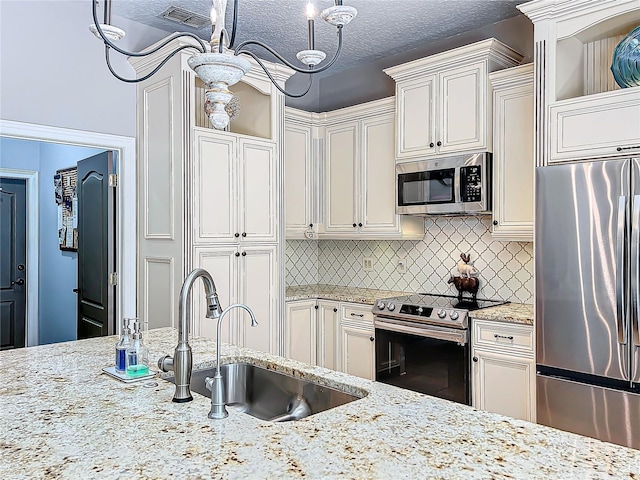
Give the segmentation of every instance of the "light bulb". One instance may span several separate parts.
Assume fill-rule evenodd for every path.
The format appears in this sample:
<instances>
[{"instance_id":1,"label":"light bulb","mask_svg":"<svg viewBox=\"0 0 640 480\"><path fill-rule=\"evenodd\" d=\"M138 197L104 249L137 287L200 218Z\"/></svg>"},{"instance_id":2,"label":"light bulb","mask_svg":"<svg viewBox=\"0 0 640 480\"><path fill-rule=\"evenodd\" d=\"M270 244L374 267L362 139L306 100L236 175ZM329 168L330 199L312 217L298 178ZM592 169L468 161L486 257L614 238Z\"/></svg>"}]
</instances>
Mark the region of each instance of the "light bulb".
<instances>
[{"instance_id":1,"label":"light bulb","mask_svg":"<svg viewBox=\"0 0 640 480\"><path fill-rule=\"evenodd\" d=\"M315 16L315 9L312 3L310 1L307 5L306 10L306 15L308 19L313 19Z\"/></svg>"}]
</instances>

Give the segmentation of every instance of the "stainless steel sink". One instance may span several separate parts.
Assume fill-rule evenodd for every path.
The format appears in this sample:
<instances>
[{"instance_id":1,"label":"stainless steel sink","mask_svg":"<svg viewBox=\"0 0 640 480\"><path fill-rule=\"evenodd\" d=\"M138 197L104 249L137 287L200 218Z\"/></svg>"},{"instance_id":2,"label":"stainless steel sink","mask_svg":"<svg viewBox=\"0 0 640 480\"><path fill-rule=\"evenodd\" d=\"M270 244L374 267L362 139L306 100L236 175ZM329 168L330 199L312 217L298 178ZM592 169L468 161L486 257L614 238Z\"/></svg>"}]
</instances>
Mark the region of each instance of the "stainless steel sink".
<instances>
[{"instance_id":1,"label":"stainless steel sink","mask_svg":"<svg viewBox=\"0 0 640 480\"><path fill-rule=\"evenodd\" d=\"M227 405L262 420L277 421L297 420L362 398L344 392L247 363L234 363L220 366L224 382ZM192 371L190 391L209 397L211 392L206 388L205 378L215 376L215 368ZM173 377L166 379L173 382Z\"/></svg>"}]
</instances>

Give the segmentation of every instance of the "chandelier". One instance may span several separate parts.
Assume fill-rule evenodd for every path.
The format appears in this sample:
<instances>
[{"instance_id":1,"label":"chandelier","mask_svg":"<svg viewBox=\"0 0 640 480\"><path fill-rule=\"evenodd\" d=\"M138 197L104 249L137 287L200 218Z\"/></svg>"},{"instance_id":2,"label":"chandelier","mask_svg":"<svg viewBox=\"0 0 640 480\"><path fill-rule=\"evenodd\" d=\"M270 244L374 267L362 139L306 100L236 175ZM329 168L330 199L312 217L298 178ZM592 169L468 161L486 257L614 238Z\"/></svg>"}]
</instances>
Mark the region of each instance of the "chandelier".
<instances>
[{"instance_id":1,"label":"chandelier","mask_svg":"<svg viewBox=\"0 0 640 480\"><path fill-rule=\"evenodd\" d=\"M195 48L191 45L185 45L177 48L166 56L151 72L139 78L132 79L124 78L114 71L110 61L110 50L132 57L142 57L155 53L174 40L181 37L191 37L198 43L195 47L199 52L188 58L188 65L205 84L207 88L205 94L209 118L214 128L223 129L227 127L230 118L226 108L233 96L228 87L237 83L250 70L251 64L243 55L253 58L280 92L290 97L298 98L304 96L311 88L313 74L325 71L335 63L342 49L342 28L350 22L357 14L357 9L342 4L342 0L334 0L334 5L320 12L322 19L337 28L338 45L334 56L325 65L319 66L326 58L326 53L315 49L314 19L315 10L310 0L307 6L308 49L298 52L297 59L305 66L297 66L289 62L271 47L259 41L249 40L234 46L238 16L238 0L234 0L232 28L229 35L225 27L227 0L214 0L211 11L212 29L211 39L208 45L196 35L188 32L176 32L151 49L140 52L129 52L120 48L114 43L126 35L123 30L111 25L111 0L104 0L104 23L99 23L97 12L98 0L92 0L92 9L94 24L89 28L105 44L105 59L110 72L119 80L129 83L136 83L146 80L152 76L177 53L187 48ZM307 88L303 92L297 93L288 92L277 83L264 64L254 53L245 48L252 45L257 46L272 54L281 62L296 72L310 75Z\"/></svg>"}]
</instances>

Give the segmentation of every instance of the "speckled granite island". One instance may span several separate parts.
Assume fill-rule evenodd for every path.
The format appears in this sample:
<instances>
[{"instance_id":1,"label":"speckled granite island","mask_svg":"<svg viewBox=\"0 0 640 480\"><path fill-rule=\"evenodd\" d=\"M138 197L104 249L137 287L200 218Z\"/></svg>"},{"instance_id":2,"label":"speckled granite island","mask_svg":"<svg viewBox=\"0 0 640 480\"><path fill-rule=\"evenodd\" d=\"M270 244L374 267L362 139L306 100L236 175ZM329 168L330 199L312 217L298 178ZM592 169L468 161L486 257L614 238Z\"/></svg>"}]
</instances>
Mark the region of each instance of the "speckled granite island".
<instances>
[{"instance_id":1,"label":"speckled granite island","mask_svg":"<svg viewBox=\"0 0 640 480\"><path fill-rule=\"evenodd\" d=\"M208 420L209 399L194 393L194 401L186 404L172 403L173 385L158 378L136 384L124 384L101 373L102 368L113 363L114 336L10 351L0 352L2 407L0 411L0 478L123 478L356 478L360 479L451 478L640 478L640 452L481 411L465 406L268 355L228 346L222 351L224 362L247 361L318 381L324 384L368 395L360 400L290 423L265 422L231 409L227 420ZM153 359L174 350L177 335L174 329L151 330L147 340ZM198 337L192 341L195 368L213 365L215 343Z\"/></svg>"}]
</instances>

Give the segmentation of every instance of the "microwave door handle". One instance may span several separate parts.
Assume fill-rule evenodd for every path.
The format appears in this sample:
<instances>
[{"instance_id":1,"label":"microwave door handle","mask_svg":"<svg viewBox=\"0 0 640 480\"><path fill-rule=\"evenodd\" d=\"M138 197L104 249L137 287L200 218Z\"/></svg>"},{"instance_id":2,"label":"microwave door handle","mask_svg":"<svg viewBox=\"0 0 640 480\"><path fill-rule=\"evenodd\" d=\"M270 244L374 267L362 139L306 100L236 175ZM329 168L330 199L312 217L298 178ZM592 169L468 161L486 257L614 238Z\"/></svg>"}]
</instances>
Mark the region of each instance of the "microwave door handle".
<instances>
[{"instance_id":1,"label":"microwave door handle","mask_svg":"<svg viewBox=\"0 0 640 480\"><path fill-rule=\"evenodd\" d=\"M627 196L620 196L618 200L618 207L616 239L616 295L617 317L617 326L618 342L625 346L627 342L627 331L625 291L624 287L625 283L625 256L626 218L626 212L627 208L626 204Z\"/></svg>"},{"instance_id":2,"label":"microwave door handle","mask_svg":"<svg viewBox=\"0 0 640 480\"><path fill-rule=\"evenodd\" d=\"M640 284L640 195L634 195L633 199L631 225L631 276L630 274L631 300L632 306L631 311L633 346L640 346L639 320L640 314L639 310L640 306L638 300Z\"/></svg>"},{"instance_id":3,"label":"microwave door handle","mask_svg":"<svg viewBox=\"0 0 640 480\"><path fill-rule=\"evenodd\" d=\"M457 205L462 203L461 196L460 187L461 167L457 166L456 165L454 172L454 201Z\"/></svg>"}]
</instances>

